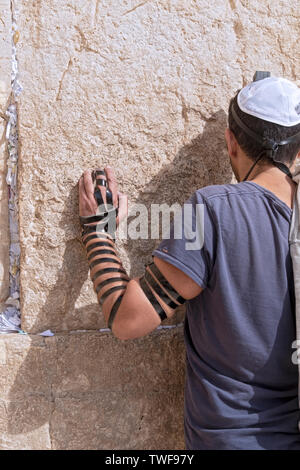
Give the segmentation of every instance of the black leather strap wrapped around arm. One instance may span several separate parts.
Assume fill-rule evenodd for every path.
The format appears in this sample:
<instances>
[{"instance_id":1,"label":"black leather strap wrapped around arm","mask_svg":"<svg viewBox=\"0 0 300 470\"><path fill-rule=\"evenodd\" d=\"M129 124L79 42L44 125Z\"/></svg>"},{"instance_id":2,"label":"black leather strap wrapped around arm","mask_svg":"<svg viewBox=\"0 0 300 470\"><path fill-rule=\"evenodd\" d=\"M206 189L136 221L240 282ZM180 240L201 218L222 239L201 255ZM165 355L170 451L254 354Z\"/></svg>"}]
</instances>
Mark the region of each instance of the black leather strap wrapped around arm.
<instances>
[{"instance_id":1,"label":"black leather strap wrapped around arm","mask_svg":"<svg viewBox=\"0 0 300 470\"><path fill-rule=\"evenodd\" d=\"M89 226L85 226L85 227L82 232L82 237L83 237L89 234L95 238L105 238L113 241L113 238L106 232L100 231L98 230L97 232L97 225L93 225ZM83 242L84 243L86 243L88 241L89 237L86 237Z\"/></svg>"},{"instance_id":2,"label":"black leather strap wrapped around arm","mask_svg":"<svg viewBox=\"0 0 300 470\"><path fill-rule=\"evenodd\" d=\"M80 216L79 218L81 226L83 227L88 224L90 224L96 222L100 222L109 214L106 212L102 214L98 214L91 216ZM96 225L95 227L97 227Z\"/></svg>"},{"instance_id":3,"label":"black leather strap wrapped around arm","mask_svg":"<svg viewBox=\"0 0 300 470\"><path fill-rule=\"evenodd\" d=\"M93 282L100 276L104 275L102 274L115 273L121 273L126 275L126 271L122 268L109 267L96 271L92 278L91 278Z\"/></svg>"},{"instance_id":4,"label":"black leather strap wrapped around arm","mask_svg":"<svg viewBox=\"0 0 300 470\"><path fill-rule=\"evenodd\" d=\"M162 321L166 319L168 317L167 316L159 302L158 302L156 298L147 284L147 283L144 277L143 277L138 281L140 281L140 285L144 293L150 302Z\"/></svg>"},{"instance_id":5,"label":"black leather strap wrapped around arm","mask_svg":"<svg viewBox=\"0 0 300 470\"><path fill-rule=\"evenodd\" d=\"M96 182L97 185L106 187L107 186L107 182L106 181L104 178L100 178L98 179L97 177Z\"/></svg>"},{"instance_id":6,"label":"black leather strap wrapped around arm","mask_svg":"<svg viewBox=\"0 0 300 470\"><path fill-rule=\"evenodd\" d=\"M99 264L109 262L111 263L120 265L121 264L119 260L111 258L99 258L92 261L91 261L89 265L91 270L93 268L96 266L101 265Z\"/></svg>"},{"instance_id":7,"label":"black leather strap wrapped around arm","mask_svg":"<svg viewBox=\"0 0 300 470\"><path fill-rule=\"evenodd\" d=\"M127 286L129 279L115 251L114 241L116 228L116 221L118 213L118 208L114 207L112 194L107 185L106 176L106 172L101 170L97 170L92 173L94 185L94 197L98 207L97 213L90 216L81 216L80 219L82 241L85 247L89 264L89 268L94 271L91 277L98 299L100 306L112 295L114 302L109 315L108 322L109 329L111 327ZM107 319L107 313L105 308L105 315ZM106 290L101 290L107 286Z\"/></svg>"},{"instance_id":8,"label":"black leather strap wrapped around arm","mask_svg":"<svg viewBox=\"0 0 300 470\"><path fill-rule=\"evenodd\" d=\"M184 304L187 300L182 297L178 293L171 285L163 275L154 263L155 262L151 262L148 266L151 271L157 279L167 292L169 296L173 298L174 300L180 304Z\"/></svg>"},{"instance_id":9,"label":"black leather strap wrapped around arm","mask_svg":"<svg viewBox=\"0 0 300 470\"><path fill-rule=\"evenodd\" d=\"M112 307L108 321L108 326L111 330L112 329L112 325L119 307L121 303L122 299L124 295L124 293L122 293L117 299Z\"/></svg>"},{"instance_id":10,"label":"black leather strap wrapped around arm","mask_svg":"<svg viewBox=\"0 0 300 470\"><path fill-rule=\"evenodd\" d=\"M96 293L98 294L103 287L113 282L129 282L129 279L121 277L114 277L105 280L98 284L95 289Z\"/></svg>"},{"instance_id":11,"label":"black leather strap wrapped around arm","mask_svg":"<svg viewBox=\"0 0 300 470\"><path fill-rule=\"evenodd\" d=\"M147 270L146 269L145 276L144 274L145 279L148 283L153 289L163 302L171 308L174 309L179 306L163 291L163 290L157 282Z\"/></svg>"},{"instance_id":12,"label":"black leather strap wrapped around arm","mask_svg":"<svg viewBox=\"0 0 300 470\"><path fill-rule=\"evenodd\" d=\"M94 243L92 243L86 247L86 250L88 254L92 249L93 249L97 247L103 247L112 248L113 246L113 245L105 241L98 241Z\"/></svg>"},{"instance_id":13,"label":"black leather strap wrapped around arm","mask_svg":"<svg viewBox=\"0 0 300 470\"><path fill-rule=\"evenodd\" d=\"M92 252L89 253L87 257L88 261L89 261L95 256L105 254L110 254L116 256L116 255L115 251L106 249L101 249L103 250L96 250Z\"/></svg>"},{"instance_id":14,"label":"black leather strap wrapped around arm","mask_svg":"<svg viewBox=\"0 0 300 470\"><path fill-rule=\"evenodd\" d=\"M114 292L122 290L125 290L127 286L123 285L118 285L109 289L103 293L99 300L100 305L102 306L104 301L108 296Z\"/></svg>"},{"instance_id":15,"label":"black leather strap wrapped around arm","mask_svg":"<svg viewBox=\"0 0 300 470\"><path fill-rule=\"evenodd\" d=\"M93 240L98 241L113 241L110 237L106 236L102 236L104 235L103 232L98 232L91 234L84 238L83 243L86 245L89 241Z\"/></svg>"},{"instance_id":16,"label":"black leather strap wrapped around arm","mask_svg":"<svg viewBox=\"0 0 300 470\"><path fill-rule=\"evenodd\" d=\"M82 237L89 233L93 230L100 233L107 233L113 238L115 238L116 224L116 220L118 213L118 208L116 208L110 204L106 204L105 207L105 211L89 216L80 216L79 218L82 229ZM89 224L97 222L97 224L92 226Z\"/></svg>"}]
</instances>

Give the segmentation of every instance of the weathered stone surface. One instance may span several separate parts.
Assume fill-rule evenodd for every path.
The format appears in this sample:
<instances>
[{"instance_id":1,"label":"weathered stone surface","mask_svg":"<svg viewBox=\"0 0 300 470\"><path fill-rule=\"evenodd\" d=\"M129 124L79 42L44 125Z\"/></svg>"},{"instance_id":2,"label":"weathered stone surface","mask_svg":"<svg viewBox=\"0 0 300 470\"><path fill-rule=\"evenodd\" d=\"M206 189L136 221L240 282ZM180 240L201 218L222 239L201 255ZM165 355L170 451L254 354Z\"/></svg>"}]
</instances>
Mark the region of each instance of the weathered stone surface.
<instances>
[{"instance_id":1,"label":"weathered stone surface","mask_svg":"<svg viewBox=\"0 0 300 470\"><path fill-rule=\"evenodd\" d=\"M34 336L30 337L26 335L13 334L11 335L0 335L0 395L1 399L10 400L21 400L24 396L41 395L50 398L51 381L53 378L56 356L54 347L50 347L43 337L39 336Z\"/></svg>"},{"instance_id":2,"label":"weathered stone surface","mask_svg":"<svg viewBox=\"0 0 300 470\"><path fill-rule=\"evenodd\" d=\"M183 426L183 390L185 354L181 327L170 330L159 330L142 339L125 342L114 339L110 333L84 333L64 334L48 338L32 335L0 335L0 449L145 449L184 449Z\"/></svg>"},{"instance_id":3,"label":"weathered stone surface","mask_svg":"<svg viewBox=\"0 0 300 470\"><path fill-rule=\"evenodd\" d=\"M7 402L0 400L0 450L44 450L51 449L50 435L49 430L49 419L51 415L52 403L44 397L36 396L25 396L19 401L11 401ZM45 424L40 425L41 422Z\"/></svg>"},{"instance_id":4,"label":"weathered stone surface","mask_svg":"<svg viewBox=\"0 0 300 470\"><path fill-rule=\"evenodd\" d=\"M143 392L149 386L155 388L168 388L178 383L178 377L182 372L184 357L178 357L174 363L169 363L169 356L177 357L177 353L182 353L181 337L171 331L165 330L159 330L149 336L138 340L123 342L113 337L110 333L99 335L93 333L66 335L56 337L57 357L57 375L53 385L60 394L71 390L79 392L102 390L100 391L112 390L126 392L131 389ZM165 338L166 345L162 344ZM98 365L96 358L100 360ZM65 368L66 363L70 366Z\"/></svg>"},{"instance_id":5,"label":"weathered stone surface","mask_svg":"<svg viewBox=\"0 0 300 470\"><path fill-rule=\"evenodd\" d=\"M21 174L20 194L22 263L21 268L22 302L22 326L27 331L34 332L49 328L59 330L103 327L103 323L88 276L86 261L77 239L79 231L77 220L77 180L84 169L111 164L116 170L121 189L129 194L132 202L150 203L184 201L193 190L204 185L231 181L231 172L226 156L223 136L229 99L237 89L250 80L255 69L266 69L296 80L299 72L298 23L298 0L238 1L185 1L143 2L124 0L118 2L89 0L23 2L18 0L20 35L18 53L23 91L20 104ZM142 272L144 262L149 260L155 241L142 240L119 244L123 261L133 276Z\"/></svg>"},{"instance_id":6,"label":"weathered stone surface","mask_svg":"<svg viewBox=\"0 0 300 470\"><path fill-rule=\"evenodd\" d=\"M0 0L0 90L0 238L1 242L0 245L0 312L1 310L1 303L8 297L9 291L9 241L8 218L8 191L6 183L6 165L7 157L5 133L6 128L5 113L9 102L11 91L11 40L10 29L11 25L10 0Z\"/></svg>"},{"instance_id":7,"label":"weathered stone surface","mask_svg":"<svg viewBox=\"0 0 300 470\"><path fill-rule=\"evenodd\" d=\"M143 339L127 342L121 342L112 338L109 334L101 336L92 334L57 337L57 383L52 384L57 396L51 425L53 449L79 449L83 446L87 449L171 449L184 448L183 429L183 394L184 362L185 358L182 338L178 331L169 331L163 330Z\"/></svg>"},{"instance_id":8,"label":"weathered stone surface","mask_svg":"<svg viewBox=\"0 0 300 470\"><path fill-rule=\"evenodd\" d=\"M63 450L76 449L143 449L149 450L154 449L184 449L183 428L183 399L179 399L177 389L150 392L136 393L133 388L132 394L125 395L121 392L117 393L113 391L82 398L58 398L55 402L55 409L52 419L52 441L53 449Z\"/></svg>"},{"instance_id":9,"label":"weathered stone surface","mask_svg":"<svg viewBox=\"0 0 300 470\"><path fill-rule=\"evenodd\" d=\"M53 407L51 387L51 378L55 371L55 342L46 342L44 337L15 334L0 335L0 449L24 449L31 450L51 448L49 425Z\"/></svg>"}]
</instances>

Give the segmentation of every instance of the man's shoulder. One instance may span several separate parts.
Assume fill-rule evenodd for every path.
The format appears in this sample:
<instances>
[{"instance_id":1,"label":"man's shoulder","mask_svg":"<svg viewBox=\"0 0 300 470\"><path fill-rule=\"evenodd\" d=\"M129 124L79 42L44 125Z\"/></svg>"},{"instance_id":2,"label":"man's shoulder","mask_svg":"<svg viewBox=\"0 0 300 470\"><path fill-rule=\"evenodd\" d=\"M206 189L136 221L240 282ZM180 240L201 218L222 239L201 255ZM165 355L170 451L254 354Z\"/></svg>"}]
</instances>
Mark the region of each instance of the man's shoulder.
<instances>
[{"instance_id":1,"label":"man's shoulder","mask_svg":"<svg viewBox=\"0 0 300 470\"><path fill-rule=\"evenodd\" d=\"M212 185L206 186L195 191L194 196L198 202L204 202L212 202L216 198L225 198L231 195L245 194L249 192L249 188L248 188L241 184L237 184L229 183L231 184L216 185Z\"/></svg>"}]
</instances>

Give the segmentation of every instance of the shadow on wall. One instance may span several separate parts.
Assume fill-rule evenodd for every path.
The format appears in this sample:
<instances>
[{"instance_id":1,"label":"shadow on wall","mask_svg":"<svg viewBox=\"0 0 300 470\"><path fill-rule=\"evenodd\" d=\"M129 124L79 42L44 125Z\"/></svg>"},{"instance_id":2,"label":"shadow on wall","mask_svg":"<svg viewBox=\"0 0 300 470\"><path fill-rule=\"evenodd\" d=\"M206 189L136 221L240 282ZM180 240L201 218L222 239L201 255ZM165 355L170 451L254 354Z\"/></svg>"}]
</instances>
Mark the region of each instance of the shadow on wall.
<instances>
[{"instance_id":1,"label":"shadow on wall","mask_svg":"<svg viewBox=\"0 0 300 470\"><path fill-rule=\"evenodd\" d=\"M151 203L183 203L193 192L201 186L230 183L232 175L225 144L224 133L226 126L226 116L223 110L219 110L208 119L203 132L180 150L172 162L163 168L145 187L136 202L145 204L148 208ZM70 315L83 318L87 315L99 315L99 304L93 303L79 309L74 307L83 284L88 277L88 267L80 242L73 240L67 244L62 267L55 285L49 295L41 313L42 317L49 319L49 328L56 329L51 321L52 312L59 312L62 322L67 326L64 316ZM16 410L15 398L27 382L26 377L30 377L30 383L39 383L44 380L40 373L42 365L37 363L36 350L32 347L29 351L16 376L14 384L11 389L11 397L12 403L9 407L8 433L13 435L27 433L50 421L51 417L47 407L41 406L38 412L30 406L25 406L25 398L21 412ZM128 241L126 247L132 267L130 277L141 274L141 266L151 260L151 253L157 242L152 240L139 240L137 241ZM182 396L184 368L181 368L178 374L178 394L178 403L172 403L173 411L170 410L162 429L154 421L147 430L148 440L147 444L151 449L151 435L166 435L165 427L175 408L182 414L183 403ZM115 415L125 410L128 397L124 392L123 403L118 403L110 415L101 414L97 426L109 429L114 428ZM62 392L57 391L52 381L59 383L56 357L50 365L51 386L44 398L51 401L61 400ZM69 422L63 422L65 439L63 444L56 441L56 448L80 448L80 441L73 441L74 431L68 428ZM165 448L177 448L179 442L183 442L183 428L179 428L176 436L164 442ZM60 225L66 227L63 217L67 215L70 221L70 211L74 198L78 198L77 184L70 195ZM149 352L141 359L144 365L145 384L149 383L148 367L154 368ZM74 372L74 382L85 374L84 359L76 365ZM163 402L167 392L166 385L155 384L155 401L159 393ZM94 438L93 448L103 449L103 442ZM74 397L83 400L90 394L89 389ZM81 421L81 415L76 416L76 408L70 411L73 415L73 422ZM95 392L101 396L105 391L100 384ZM169 357L170 364L176 362L176 347L173 357ZM140 409L137 405L131 412L140 415ZM138 434L139 430L134 427L129 431L134 435ZM115 366L112 358L107 364L107 368ZM75 269L81 275L76 277L75 283L73 274ZM132 340L130 348L135 348L135 342L144 340ZM100 376L104 373L98 369L93 373ZM118 449L119 443L117 439L112 448ZM55 338L47 340L47 344L54 344ZM128 354L124 344L120 344L120 348L124 347L124 354ZM28 390L28 402L30 397L34 390ZM70 365L66 362L63 366L67 371ZM151 410L152 406L146 403L146 409ZM152 400L151 393L145 400ZM157 360L157 368L162 367ZM109 432L114 437L114 431ZM143 381L143 376L138 379ZM166 363L162 366L166 368Z\"/></svg>"},{"instance_id":2,"label":"shadow on wall","mask_svg":"<svg viewBox=\"0 0 300 470\"><path fill-rule=\"evenodd\" d=\"M200 134L189 143L181 148L171 164L164 166L162 170L144 187L143 192L139 194L136 202L146 206L150 215L150 207L152 203L160 204L165 203L170 206L175 203L182 205L191 195L195 191L200 188L209 185L230 183L232 176L232 171L229 162L225 141L224 132L227 125L226 113L222 109L215 113L207 120L202 134ZM144 263L150 261L153 249L157 246L158 240L149 240L128 240L126 247L131 261L131 276L134 277L140 274ZM140 256L138 265L136 258L137 250Z\"/></svg>"}]
</instances>

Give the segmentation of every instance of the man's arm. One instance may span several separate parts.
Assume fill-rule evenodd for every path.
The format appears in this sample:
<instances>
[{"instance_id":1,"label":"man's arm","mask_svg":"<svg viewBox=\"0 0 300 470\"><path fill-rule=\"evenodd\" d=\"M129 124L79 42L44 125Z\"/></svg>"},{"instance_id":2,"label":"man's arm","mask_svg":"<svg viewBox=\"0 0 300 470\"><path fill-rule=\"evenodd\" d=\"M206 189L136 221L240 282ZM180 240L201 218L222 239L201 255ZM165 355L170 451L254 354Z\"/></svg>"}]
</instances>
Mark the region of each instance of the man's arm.
<instances>
[{"instance_id":1,"label":"man's arm","mask_svg":"<svg viewBox=\"0 0 300 470\"><path fill-rule=\"evenodd\" d=\"M160 318L141 288L138 279L133 279L128 284L127 288L116 317L112 326L112 330L116 337L120 339L131 339L144 336L159 326L161 322ZM177 268L166 262L154 256L154 263L167 280L178 293L182 297L187 300L193 298L199 294L202 290L198 284ZM169 319L174 313L175 309L170 307L164 303L159 295L151 288L151 290L162 307ZM107 306L107 316L109 313L109 306ZM104 316L106 307L104 304Z\"/></svg>"},{"instance_id":2,"label":"man's arm","mask_svg":"<svg viewBox=\"0 0 300 470\"><path fill-rule=\"evenodd\" d=\"M91 278L106 321L111 328L115 336L123 340L136 338L144 336L156 328L161 322L162 318L168 318L172 316L177 306L183 303L184 299L191 299L198 295L202 290L200 286L184 273L172 265L154 256L154 265L147 267L143 278L129 280L116 251L113 238L110 234L99 230L95 223L89 224L83 235L83 242L85 246L90 267ZM90 217L97 212L98 205L95 201L93 184L90 172L85 172L79 183L79 193L80 213L83 218ZM105 172L101 172L101 178L106 179L115 205L117 200L116 183L112 170L108 167ZM119 193L119 208L118 223L127 211L127 198ZM105 183L97 187L105 203L107 194Z\"/></svg>"}]
</instances>

